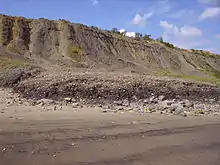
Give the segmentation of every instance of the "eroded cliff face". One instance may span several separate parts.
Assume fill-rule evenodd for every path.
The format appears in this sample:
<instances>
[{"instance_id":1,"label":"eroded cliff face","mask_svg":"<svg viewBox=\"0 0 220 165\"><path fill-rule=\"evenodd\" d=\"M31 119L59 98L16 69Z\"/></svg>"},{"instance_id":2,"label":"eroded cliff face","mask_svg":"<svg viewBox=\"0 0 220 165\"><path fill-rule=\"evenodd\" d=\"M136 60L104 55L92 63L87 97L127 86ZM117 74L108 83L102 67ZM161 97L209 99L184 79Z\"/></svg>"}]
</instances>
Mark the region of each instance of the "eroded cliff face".
<instances>
[{"instance_id":1,"label":"eroded cliff face","mask_svg":"<svg viewBox=\"0 0 220 165\"><path fill-rule=\"evenodd\" d=\"M104 68L109 71L126 69L125 70L144 73L159 72L172 72L190 75L206 76L210 76L210 72L219 74L220 68L220 58L216 55L211 54L207 55L196 54L175 48L169 48L162 44L155 41L151 41L147 42L143 40L126 37L112 32L97 29L78 24L73 24L64 20L59 20L53 21L45 19L28 19L21 17L12 17L4 15L0 15L0 44L9 51L27 57L31 58L33 57L42 58L49 61L66 63L72 66L79 66L75 64L82 64L81 67L92 68Z\"/></svg>"}]
</instances>

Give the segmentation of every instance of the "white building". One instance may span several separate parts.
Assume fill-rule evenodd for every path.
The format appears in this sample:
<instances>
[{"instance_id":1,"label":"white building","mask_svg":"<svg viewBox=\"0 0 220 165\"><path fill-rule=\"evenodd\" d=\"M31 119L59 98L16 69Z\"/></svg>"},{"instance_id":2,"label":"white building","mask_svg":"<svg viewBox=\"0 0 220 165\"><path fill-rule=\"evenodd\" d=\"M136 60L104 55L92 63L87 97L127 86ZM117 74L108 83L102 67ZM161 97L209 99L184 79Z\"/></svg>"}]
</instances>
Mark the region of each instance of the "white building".
<instances>
[{"instance_id":1,"label":"white building","mask_svg":"<svg viewBox=\"0 0 220 165\"><path fill-rule=\"evenodd\" d=\"M124 36L131 37L136 37L136 33L134 32L128 32L124 29L120 29L119 31L120 33L124 33L126 35Z\"/></svg>"}]
</instances>

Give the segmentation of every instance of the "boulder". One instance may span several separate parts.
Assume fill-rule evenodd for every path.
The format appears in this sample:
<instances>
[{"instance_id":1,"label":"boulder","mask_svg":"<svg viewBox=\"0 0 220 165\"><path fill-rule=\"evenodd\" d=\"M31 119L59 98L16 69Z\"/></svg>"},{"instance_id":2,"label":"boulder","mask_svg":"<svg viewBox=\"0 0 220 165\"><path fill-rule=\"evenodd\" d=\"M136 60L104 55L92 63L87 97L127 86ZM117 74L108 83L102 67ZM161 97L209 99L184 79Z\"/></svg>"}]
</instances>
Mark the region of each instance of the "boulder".
<instances>
[{"instance_id":1,"label":"boulder","mask_svg":"<svg viewBox=\"0 0 220 165\"><path fill-rule=\"evenodd\" d=\"M153 96L149 99L149 103L153 104L157 104L158 102L158 98L155 98L155 96Z\"/></svg>"},{"instance_id":2,"label":"boulder","mask_svg":"<svg viewBox=\"0 0 220 165\"><path fill-rule=\"evenodd\" d=\"M120 101L114 101L113 104L118 106L122 106L123 105L123 101L119 100Z\"/></svg>"},{"instance_id":3,"label":"boulder","mask_svg":"<svg viewBox=\"0 0 220 165\"><path fill-rule=\"evenodd\" d=\"M128 107L130 104L129 100L123 100L122 106Z\"/></svg>"},{"instance_id":4,"label":"boulder","mask_svg":"<svg viewBox=\"0 0 220 165\"><path fill-rule=\"evenodd\" d=\"M123 106L119 106L116 108L117 110L118 111L124 110L124 107Z\"/></svg>"},{"instance_id":5,"label":"boulder","mask_svg":"<svg viewBox=\"0 0 220 165\"><path fill-rule=\"evenodd\" d=\"M193 108L194 106L194 104L188 100L184 100L182 104L183 106L184 107L189 108Z\"/></svg>"},{"instance_id":6,"label":"boulder","mask_svg":"<svg viewBox=\"0 0 220 165\"><path fill-rule=\"evenodd\" d=\"M80 106L79 103L72 103L72 108L76 108Z\"/></svg>"},{"instance_id":7,"label":"boulder","mask_svg":"<svg viewBox=\"0 0 220 165\"><path fill-rule=\"evenodd\" d=\"M67 97L63 99L65 100L64 101L67 103L71 103L72 102L72 98Z\"/></svg>"},{"instance_id":8,"label":"boulder","mask_svg":"<svg viewBox=\"0 0 220 165\"><path fill-rule=\"evenodd\" d=\"M180 114L184 113L184 109L181 107L176 107L174 111L173 112L174 115L182 115Z\"/></svg>"},{"instance_id":9,"label":"boulder","mask_svg":"<svg viewBox=\"0 0 220 165\"><path fill-rule=\"evenodd\" d=\"M55 101L54 100L46 99L43 99L39 100L35 103L38 105L43 105L41 106L46 105L50 105L55 103Z\"/></svg>"},{"instance_id":10,"label":"boulder","mask_svg":"<svg viewBox=\"0 0 220 165\"><path fill-rule=\"evenodd\" d=\"M162 95L158 97L159 102L160 101L164 101L165 100L165 96Z\"/></svg>"}]
</instances>

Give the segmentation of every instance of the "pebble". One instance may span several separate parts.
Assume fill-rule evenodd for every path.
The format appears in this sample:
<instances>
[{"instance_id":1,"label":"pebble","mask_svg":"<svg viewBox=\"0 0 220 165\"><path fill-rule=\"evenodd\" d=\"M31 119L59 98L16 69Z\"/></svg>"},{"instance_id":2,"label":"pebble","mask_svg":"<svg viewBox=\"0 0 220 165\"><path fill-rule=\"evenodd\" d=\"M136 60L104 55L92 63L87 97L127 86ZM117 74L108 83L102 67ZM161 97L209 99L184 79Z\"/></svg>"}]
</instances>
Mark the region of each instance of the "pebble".
<instances>
[{"instance_id":1,"label":"pebble","mask_svg":"<svg viewBox=\"0 0 220 165\"><path fill-rule=\"evenodd\" d=\"M117 108L118 111L124 110L124 107L122 106L118 107Z\"/></svg>"},{"instance_id":2,"label":"pebble","mask_svg":"<svg viewBox=\"0 0 220 165\"><path fill-rule=\"evenodd\" d=\"M137 124L137 122L135 121L130 122L133 124Z\"/></svg>"},{"instance_id":3,"label":"pebble","mask_svg":"<svg viewBox=\"0 0 220 165\"><path fill-rule=\"evenodd\" d=\"M70 145L75 146L76 146L76 143L73 143Z\"/></svg>"},{"instance_id":4,"label":"pebble","mask_svg":"<svg viewBox=\"0 0 220 165\"><path fill-rule=\"evenodd\" d=\"M185 99L181 100L172 100L165 99L165 96L161 95L158 97L154 97L156 96L152 94L149 98L144 99L139 102L129 102L128 99L123 100L115 101L110 105L115 107L117 111L125 110L125 109L129 111L130 112L134 112L135 109L139 110L139 113L143 114L146 112L151 113L157 111L156 113L167 114L171 114L183 116L191 116L210 115L219 116L220 114L220 101L216 99L207 99L208 103L194 102L190 100ZM25 99L20 97L19 94L13 93L14 92L9 92L5 89L3 90L6 91L3 97L0 98L0 103L6 105L10 106L16 104L31 105L35 105L42 106L42 108L46 108L45 106L49 104L54 104L52 105L51 106L51 110L58 110L62 109L62 105L53 105L57 103L56 102L52 100L48 99L43 99L36 101ZM71 98L66 99L68 100L72 99L70 106L72 105L73 108L77 108L80 107L80 104L75 102L75 100ZM102 112L105 113L111 108L107 108L105 106L101 107L103 108ZM0 113L4 113L4 111L1 111ZM125 112L120 112L123 113Z\"/></svg>"},{"instance_id":5,"label":"pebble","mask_svg":"<svg viewBox=\"0 0 220 165\"><path fill-rule=\"evenodd\" d=\"M105 109L101 111L103 112L101 113L107 113L107 110Z\"/></svg>"},{"instance_id":6,"label":"pebble","mask_svg":"<svg viewBox=\"0 0 220 165\"><path fill-rule=\"evenodd\" d=\"M72 108L76 108L79 107L79 103L72 103Z\"/></svg>"},{"instance_id":7,"label":"pebble","mask_svg":"<svg viewBox=\"0 0 220 165\"><path fill-rule=\"evenodd\" d=\"M122 106L123 102L124 101L115 101L113 102L115 105Z\"/></svg>"}]
</instances>

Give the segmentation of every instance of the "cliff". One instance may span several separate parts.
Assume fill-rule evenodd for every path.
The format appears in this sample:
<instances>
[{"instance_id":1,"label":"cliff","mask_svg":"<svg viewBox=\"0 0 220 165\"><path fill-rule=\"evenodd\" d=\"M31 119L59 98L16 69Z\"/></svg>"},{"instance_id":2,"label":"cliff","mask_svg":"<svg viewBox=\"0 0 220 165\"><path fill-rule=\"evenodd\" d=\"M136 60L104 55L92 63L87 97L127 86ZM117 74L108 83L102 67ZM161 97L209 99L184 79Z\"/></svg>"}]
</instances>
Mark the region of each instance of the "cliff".
<instances>
[{"instance_id":1,"label":"cliff","mask_svg":"<svg viewBox=\"0 0 220 165\"><path fill-rule=\"evenodd\" d=\"M218 80L220 77L220 56L204 51L192 51L169 47L162 43L152 40L147 41L142 39L134 38L130 38L117 33L83 25L81 24L76 24L63 20L32 19L28 19L21 17L13 17L4 15L0 15L0 39L1 55L7 54L11 54L27 59L31 59L34 63L46 68L47 66L42 61L55 66L73 68L80 68L84 70L105 71L119 71L145 74L162 75L193 78L198 79Z\"/></svg>"}]
</instances>

